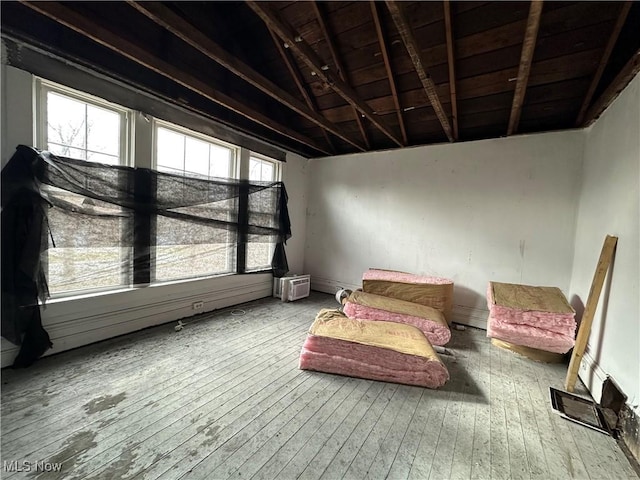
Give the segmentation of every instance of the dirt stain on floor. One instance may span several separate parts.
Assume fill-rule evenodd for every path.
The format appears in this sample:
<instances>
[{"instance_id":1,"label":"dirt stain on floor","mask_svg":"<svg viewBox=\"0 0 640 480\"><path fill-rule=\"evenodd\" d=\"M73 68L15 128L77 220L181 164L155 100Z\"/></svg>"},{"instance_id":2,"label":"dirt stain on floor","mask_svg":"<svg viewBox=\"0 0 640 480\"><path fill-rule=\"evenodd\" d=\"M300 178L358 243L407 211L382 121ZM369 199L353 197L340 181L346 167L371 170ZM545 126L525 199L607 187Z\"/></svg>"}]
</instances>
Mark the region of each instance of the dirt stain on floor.
<instances>
[{"instance_id":1,"label":"dirt stain on floor","mask_svg":"<svg viewBox=\"0 0 640 480\"><path fill-rule=\"evenodd\" d=\"M39 479L58 478L61 473L69 472L73 470L77 459L88 450L97 446L97 443L95 442L96 432L90 431L80 431L66 439L62 446L61 451L46 460L45 463L54 464L60 464L62 469L58 472L49 472L43 473L35 470L29 473L30 477L38 476Z\"/></svg>"},{"instance_id":2,"label":"dirt stain on floor","mask_svg":"<svg viewBox=\"0 0 640 480\"><path fill-rule=\"evenodd\" d=\"M95 480L122 479L129 478L140 472L131 472L131 471L138 456L138 451L141 446L137 443L123 449L118 459L110 463L106 469L105 469L96 476L86 478L86 480Z\"/></svg>"},{"instance_id":3,"label":"dirt stain on floor","mask_svg":"<svg viewBox=\"0 0 640 480\"><path fill-rule=\"evenodd\" d=\"M86 413L91 414L99 412L113 408L125 399L127 393L123 392L116 395L103 395L96 398L90 401L83 406Z\"/></svg>"}]
</instances>

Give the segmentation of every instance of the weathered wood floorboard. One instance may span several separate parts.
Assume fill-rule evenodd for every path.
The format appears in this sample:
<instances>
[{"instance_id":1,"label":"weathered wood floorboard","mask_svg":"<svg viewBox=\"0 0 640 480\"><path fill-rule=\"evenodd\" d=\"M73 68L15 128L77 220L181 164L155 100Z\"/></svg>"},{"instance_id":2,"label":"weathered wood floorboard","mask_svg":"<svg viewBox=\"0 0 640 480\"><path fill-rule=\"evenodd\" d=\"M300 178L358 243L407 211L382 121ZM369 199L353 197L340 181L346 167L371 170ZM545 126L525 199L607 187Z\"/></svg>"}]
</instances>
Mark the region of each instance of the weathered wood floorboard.
<instances>
[{"instance_id":1,"label":"weathered wood floorboard","mask_svg":"<svg viewBox=\"0 0 640 480\"><path fill-rule=\"evenodd\" d=\"M3 462L61 462L61 472L2 471L2 479L124 479L151 480L249 478L257 479L455 479L638 478L613 439L562 419L549 408L548 387L562 388L567 365L538 364L491 345L483 330L454 331L448 350L454 354L441 356L452 378L442 389L434 390L298 370L298 356L308 328L320 308L337 306L332 296L314 293L307 299L288 304L269 298L238 306L246 314L233 317L228 309L200 317L176 333L171 323L43 359L30 369L3 371L1 445Z\"/></svg>"}]
</instances>

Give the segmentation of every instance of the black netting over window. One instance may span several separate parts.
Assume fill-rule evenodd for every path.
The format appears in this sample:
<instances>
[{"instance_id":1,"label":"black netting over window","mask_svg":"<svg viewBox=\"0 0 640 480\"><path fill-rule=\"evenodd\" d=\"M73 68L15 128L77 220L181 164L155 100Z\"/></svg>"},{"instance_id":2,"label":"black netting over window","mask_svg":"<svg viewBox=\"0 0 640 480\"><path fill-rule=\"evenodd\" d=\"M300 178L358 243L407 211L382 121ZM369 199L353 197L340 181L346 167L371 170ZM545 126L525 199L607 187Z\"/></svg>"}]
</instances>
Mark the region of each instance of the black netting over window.
<instances>
[{"instance_id":1,"label":"black netting over window","mask_svg":"<svg viewBox=\"0 0 640 480\"><path fill-rule=\"evenodd\" d=\"M14 366L27 366L52 346L41 324L39 302L56 293L145 285L153 282L245 271L248 242L276 244L271 269L276 277L286 274L288 267L282 246L291 235L286 192L283 182L265 182L187 177L147 169L107 165L62 157L20 145L2 173L2 336L22 348Z\"/></svg>"}]
</instances>

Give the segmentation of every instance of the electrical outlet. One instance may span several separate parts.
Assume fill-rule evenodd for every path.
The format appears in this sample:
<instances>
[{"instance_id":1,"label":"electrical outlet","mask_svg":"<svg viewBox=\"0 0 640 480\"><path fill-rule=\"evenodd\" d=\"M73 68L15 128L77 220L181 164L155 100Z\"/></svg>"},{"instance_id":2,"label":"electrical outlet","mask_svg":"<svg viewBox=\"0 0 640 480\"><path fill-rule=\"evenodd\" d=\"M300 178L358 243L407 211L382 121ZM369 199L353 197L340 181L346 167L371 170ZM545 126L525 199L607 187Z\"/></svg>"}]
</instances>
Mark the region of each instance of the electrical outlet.
<instances>
[{"instance_id":1,"label":"electrical outlet","mask_svg":"<svg viewBox=\"0 0 640 480\"><path fill-rule=\"evenodd\" d=\"M198 310L203 309L204 305L204 303L203 301L200 301L192 303L192 309L194 310Z\"/></svg>"}]
</instances>

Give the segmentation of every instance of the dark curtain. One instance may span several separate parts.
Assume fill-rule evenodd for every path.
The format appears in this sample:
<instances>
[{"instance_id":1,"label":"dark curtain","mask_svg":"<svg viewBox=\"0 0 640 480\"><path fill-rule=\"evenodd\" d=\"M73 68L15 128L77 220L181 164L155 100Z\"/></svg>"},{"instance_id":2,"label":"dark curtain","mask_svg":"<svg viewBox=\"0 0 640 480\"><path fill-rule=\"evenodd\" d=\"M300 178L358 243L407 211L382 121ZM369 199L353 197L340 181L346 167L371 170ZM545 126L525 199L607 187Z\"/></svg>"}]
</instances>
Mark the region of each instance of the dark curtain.
<instances>
[{"instance_id":1,"label":"dark curtain","mask_svg":"<svg viewBox=\"0 0 640 480\"><path fill-rule=\"evenodd\" d=\"M281 276L288 271L284 245L291 234L286 191L283 182L249 182L232 179L211 179L204 177L187 177L145 169L108 165L57 156L20 145L2 172L2 244L1 248L2 274L2 337L21 347L13 366L20 367L30 365L52 346L48 335L42 327L39 306L48 296L44 254L50 245L68 247L94 247L117 246L133 250L131 284L138 285L148 283L151 276L150 250L157 244L190 244L228 242L230 235L242 242L270 242L278 244L271 264L274 275ZM171 235L160 237L155 234L156 220L161 217L173 221Z\"/></svg>"}]
</instances>

